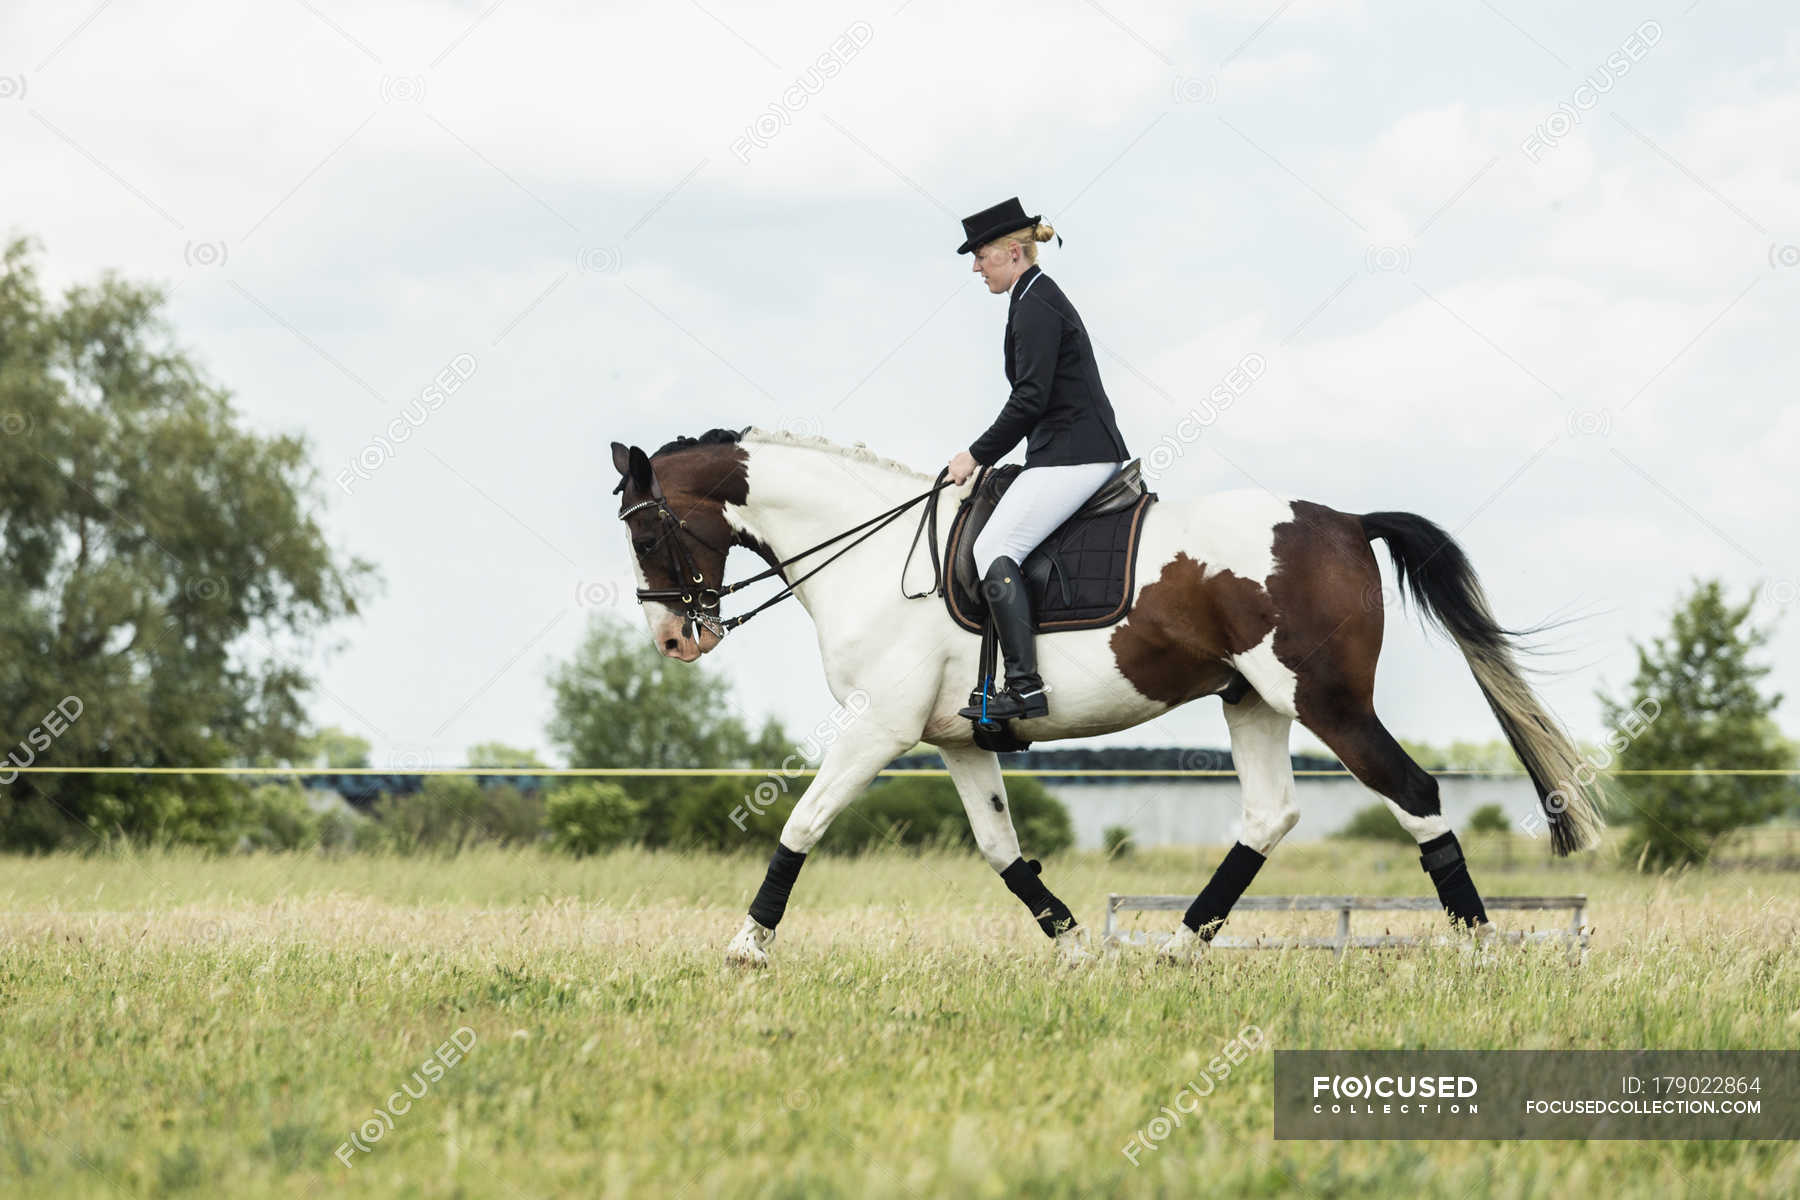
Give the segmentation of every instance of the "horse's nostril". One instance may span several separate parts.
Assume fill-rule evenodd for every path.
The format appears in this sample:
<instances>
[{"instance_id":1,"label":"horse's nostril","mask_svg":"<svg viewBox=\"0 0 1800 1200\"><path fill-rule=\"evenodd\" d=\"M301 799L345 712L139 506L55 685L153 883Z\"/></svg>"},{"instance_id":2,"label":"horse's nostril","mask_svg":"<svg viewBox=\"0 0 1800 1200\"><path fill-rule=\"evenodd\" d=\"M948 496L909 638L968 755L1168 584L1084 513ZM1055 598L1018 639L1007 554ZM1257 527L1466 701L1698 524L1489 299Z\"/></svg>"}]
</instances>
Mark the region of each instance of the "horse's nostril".
<instances>
[{"instance_id":1,"label":"horse's nostril","mask_svg":"<svg viewBox=\"0 0 1800 1200\"><path fill-rule=\"evenodd\" d=\"M679 649L679 643L677 639L673 638L669 638L665 640L665 649L669 651L675 651Z\"/></svg>"}]
</instances>

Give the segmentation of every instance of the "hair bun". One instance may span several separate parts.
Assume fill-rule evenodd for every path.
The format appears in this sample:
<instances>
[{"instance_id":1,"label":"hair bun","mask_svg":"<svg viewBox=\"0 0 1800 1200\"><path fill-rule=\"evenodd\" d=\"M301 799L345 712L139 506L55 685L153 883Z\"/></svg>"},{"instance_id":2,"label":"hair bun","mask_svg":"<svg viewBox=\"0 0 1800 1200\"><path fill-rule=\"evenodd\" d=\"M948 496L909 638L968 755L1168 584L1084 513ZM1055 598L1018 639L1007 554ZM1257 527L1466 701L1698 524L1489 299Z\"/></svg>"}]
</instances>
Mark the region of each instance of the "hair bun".
<instances>
[{"instance_id":1,"label":"hair bun","mask_svg":"<svg viewBox=\"0 0 1800 1200\"><path fill-rule=\"evenodd\" d=\"M1048 242L1057 235L1054 228L1048 223L1039 222L1034 228L1035 242Z\"/></svg>"}]
</instances>

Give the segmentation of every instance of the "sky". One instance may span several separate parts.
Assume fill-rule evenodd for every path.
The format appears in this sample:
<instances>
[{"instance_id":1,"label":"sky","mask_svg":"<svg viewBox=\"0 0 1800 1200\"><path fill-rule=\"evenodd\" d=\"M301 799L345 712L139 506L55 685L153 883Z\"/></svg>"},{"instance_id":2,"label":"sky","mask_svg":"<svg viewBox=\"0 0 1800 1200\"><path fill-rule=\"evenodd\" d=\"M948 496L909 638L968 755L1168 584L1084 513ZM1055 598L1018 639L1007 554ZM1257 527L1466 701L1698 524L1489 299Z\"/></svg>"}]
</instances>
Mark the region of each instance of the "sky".
<instances>
[{"instance_id":1,"label":"sky","mask_svg":"<svg viewBox=\"0 0 1800 1200\"><path fill-rule=\"evenodd\" d=\"M58 289L111 271L166 286L174 334L259 431L305 434L319 468L320 520L336 546L377 563L383 588L317 652L313 718L369 738L377 765L454 764L478 740L534 747L548 758L549 674L597 619L640 621L607 447L753 424L858 443L932 472L983 429L1006 400L1000 345L1006 308L970 275L958 219L1015 194L1065 235L1041 260L1083 314L1127 445L1158 460L1165 497L1256 485L1349 511L1413 510L1455 532L1509 626L1558 620L1542 694L1580 737L1605 735L1595 689L1620 690L1695 578L1720 577L1773 628L1771 689L1800 692L1796 368L1800 366L1800 13L1774 2L1640 5L1461 0L1384 4L1234 0L1186 8L1135 0L851 5L452 3L23 3L0 9L0 233L37 238L45 280ZM1485 740L1499 733L1455 648L1390 607L1376 706L1398 737ZM696 668L724 676L745 713L806 730L832 708L806 613L789 604L737 634ZM1104 743L1226 745L1218 704L1206 699ZM1175 432L1246 361L1257 377L1192 440ZM375 440L405 411L426 417L404 444Z\"/></svg>"}]
</instances>

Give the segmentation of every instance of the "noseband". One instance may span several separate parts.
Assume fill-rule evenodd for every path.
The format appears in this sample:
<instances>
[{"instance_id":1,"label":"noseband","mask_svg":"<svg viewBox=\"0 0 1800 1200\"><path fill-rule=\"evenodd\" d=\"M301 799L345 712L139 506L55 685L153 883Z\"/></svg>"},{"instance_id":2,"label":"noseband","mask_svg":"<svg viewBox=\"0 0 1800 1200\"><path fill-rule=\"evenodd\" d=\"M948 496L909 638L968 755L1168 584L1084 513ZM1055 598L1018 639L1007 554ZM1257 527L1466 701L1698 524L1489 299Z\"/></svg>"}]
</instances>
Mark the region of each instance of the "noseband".
<instances>
[{"instance_id":1,"label":"noseband","mask_svg":"<svg viewBox=\"0 0 1800 1200\"><path fill-rule=\"evenodd\" d=\"M949 484L947 468L941 470L932 488L864 522L800 552L749 578L715 588L709 587L682 536L683 529L701 545L725 558L729 547L716 547L702 538L670 507L653 470L648 498L626 508L618 514L621 521L644 509L658 512L677 578L685 582L680 587L635 589L638 602L657 601L680 611L683 637L696 637L698 628L708 629L720 638L768 608L793 595L800 584L913 507L933 497ZM749 585L780 574L784 568L858 532L863 533L807 573L787 584L781 592L745 613L729 619L721 618L721 598ZM936 504L930 504L921 518L919 532L925 531L927 517L931 518L930 555L934 572L933 591L912 595L904 592L905 564L902 569L902 594L910 599L937 593L943 584L936 543ZM622 492L627 481L623 478L614 492ZM920 534L916 531L913 542L915 548Z\"/></svg>"},{"instance_id":2,"label":"noseband","mask_svg":"<svg viewBox=\"0 0 1800 1200\"><path fill-rule=\"evenodd\" d=\"M735 590L739 584L720 589L704 586L704 577L680 533L688 523L675 513L652 475L652 497L629 507L618 515L622 521L644 508L653 509L661 516L663 540L669 547L677 578L686 582L681 586L666 588L640 588L635 591L638 602L657 601L674 608L678 600L683 618L682 636L696 636L696 626L705 627L721 639L732 626L720 618L720 602L723 595ZM689 536L724 559L726 552L689 530Z\"/></svg>"}]
</instances>

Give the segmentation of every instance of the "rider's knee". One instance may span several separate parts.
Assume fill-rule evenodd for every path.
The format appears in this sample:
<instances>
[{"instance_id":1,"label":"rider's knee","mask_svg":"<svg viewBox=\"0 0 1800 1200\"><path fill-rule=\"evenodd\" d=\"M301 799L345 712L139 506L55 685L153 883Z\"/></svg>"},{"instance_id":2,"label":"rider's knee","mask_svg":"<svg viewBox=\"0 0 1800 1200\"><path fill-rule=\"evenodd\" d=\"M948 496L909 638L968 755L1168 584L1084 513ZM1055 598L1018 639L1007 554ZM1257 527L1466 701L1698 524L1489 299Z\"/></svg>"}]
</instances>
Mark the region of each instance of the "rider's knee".
<instances>
[{"instance_id":1,"label":"rider's knee","mask_svg":"<svg viewBox=\"0 0 1800 1200\"><path fill-rule=\"evenodd\" d=\"M972 556L977 578L985 578L994 560L1004 554L1004 549L997 539L988 540L988 531L985 527L977 537L972 548Z\"/></svg>"}]
</instances>

